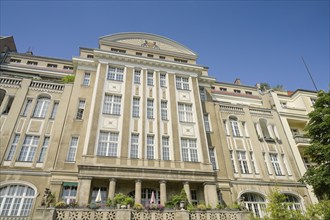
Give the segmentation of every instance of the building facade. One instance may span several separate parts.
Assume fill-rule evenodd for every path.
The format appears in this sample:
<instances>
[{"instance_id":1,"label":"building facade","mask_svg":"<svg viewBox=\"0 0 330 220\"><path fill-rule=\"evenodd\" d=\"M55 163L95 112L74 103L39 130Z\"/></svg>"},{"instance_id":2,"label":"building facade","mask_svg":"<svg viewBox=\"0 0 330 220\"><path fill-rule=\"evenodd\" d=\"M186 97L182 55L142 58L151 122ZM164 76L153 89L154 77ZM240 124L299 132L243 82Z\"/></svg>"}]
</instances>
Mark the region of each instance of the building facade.
<instances>
[{"instance_id":1,"label":"building facade","mask_svg":"<svg viewBox=\"0 0 330 220\"><path fill-rule=\"evenodd\" d=\"M313 200L306 186L297 182L303 172L301 168L302 158L296 159L296 153L299 148L287 135L288 129L283 123L287 116L277 108L280 97L273 93L261 94L256 87L242 86L238 79L235 84L217 82L214 78L208 76L208 68L196 63L198 55L190 49L170 39L157 35L142 33L124 33L100 37L99 48L80 48L80 56L65 60L10 52L6 52L1 66L0 87L1 171L0 187L1 195L0 216L32 216L36 207L40 206L44 189L48 188L54 193L57 201L76 202L81 206L94 202L99 191L103 202L120 192L133 197L136 203L148 204L153 192L157 204L165 205L172 195L179 193L184 188L190 203L197 204L202 201L214 208L217 204L230 205L236 202L242 203L257 216L263 217L267 194L276 187L294 203L293 209L302 209ZM72 83L63 83L63 78L68 80L73 77ZM307 119L305 111L301 116Z\"/></svg>"}]
</instances>

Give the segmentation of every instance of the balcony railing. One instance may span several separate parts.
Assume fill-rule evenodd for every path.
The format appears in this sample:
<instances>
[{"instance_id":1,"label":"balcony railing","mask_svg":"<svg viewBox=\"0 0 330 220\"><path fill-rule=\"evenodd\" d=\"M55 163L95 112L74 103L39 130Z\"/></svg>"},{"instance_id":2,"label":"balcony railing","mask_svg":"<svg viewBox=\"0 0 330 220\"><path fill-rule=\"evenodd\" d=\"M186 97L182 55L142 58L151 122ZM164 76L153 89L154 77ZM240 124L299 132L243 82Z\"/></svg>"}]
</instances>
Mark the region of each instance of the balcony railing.
<instances>
[{"instance_id":1,"label":"balcony railing","mask_svg":"<svg viewBox=\"0 0 330 220\"><path fill-rule=\"evenodd\" d=\"M310 138L308 138L302 135L294 135L294 139L296 143L296 144L303 143L309 144L310 142Z\"/></svg>"}]
</instances>

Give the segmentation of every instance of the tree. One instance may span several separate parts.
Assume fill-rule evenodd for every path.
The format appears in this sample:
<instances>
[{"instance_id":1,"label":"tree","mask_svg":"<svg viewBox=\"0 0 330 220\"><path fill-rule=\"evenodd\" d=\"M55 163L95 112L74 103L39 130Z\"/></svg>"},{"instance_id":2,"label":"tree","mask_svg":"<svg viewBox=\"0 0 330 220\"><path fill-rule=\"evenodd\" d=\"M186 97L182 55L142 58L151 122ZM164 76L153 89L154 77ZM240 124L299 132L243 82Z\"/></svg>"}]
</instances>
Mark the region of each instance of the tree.
<instances>
[{"instance_id":1,"label":"tree","mask_svg":"<svg viewBox=\"0 0 330 220\"><path fill-rule=\"evenodd\" d=\"M308 184L312 186L314 190L315 195L320 199L330 199L330 91L327 93L321 90L318 94L318 98L314 105L314 111L309 113L309 121L306 127L307 134L311 141L311 145L305 149L305 155L309 157L313 165L309 168L300 181Z\"/></svg>"},{"instance_id":2,"label":"tree","mask_svg":"<svg viewBox=\"0 0 330 220\"><path fill-rule=\"evenodd\" d=\"M285 91L284 86L279 84L271 88L275 91L283 91L281 92Z\"/></svg>"},{"instance_id":3,"label":"tree","mask_svg":"<svg viewBox=\"0 0 330 220\"><path fill-rule=\"evenodd\" d=\"M260 83L260 90L263 91L269 90L271 88L269 84L264 82L262 83Z\"/></svg>"}]
</instances>

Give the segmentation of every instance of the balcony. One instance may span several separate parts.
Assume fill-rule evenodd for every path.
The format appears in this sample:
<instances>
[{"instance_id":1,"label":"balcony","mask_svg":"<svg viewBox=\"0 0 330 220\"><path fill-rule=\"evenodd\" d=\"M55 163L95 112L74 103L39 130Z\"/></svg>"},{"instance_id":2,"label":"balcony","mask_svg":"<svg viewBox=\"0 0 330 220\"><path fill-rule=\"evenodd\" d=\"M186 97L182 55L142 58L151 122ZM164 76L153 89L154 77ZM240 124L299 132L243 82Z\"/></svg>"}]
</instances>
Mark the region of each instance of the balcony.
<instances>
[{"instance_id":1,"label":"balcony","mask_svg":"<svg viewBox=\"0 0 330 220\"><path fill-rule=\"evenodd\" d=\"M309 144L310 142L310 138L308 138L303 135L297 134L299 135L294 135L293 137L297 145L298 144Z\"/></svg>"}]
</instances>

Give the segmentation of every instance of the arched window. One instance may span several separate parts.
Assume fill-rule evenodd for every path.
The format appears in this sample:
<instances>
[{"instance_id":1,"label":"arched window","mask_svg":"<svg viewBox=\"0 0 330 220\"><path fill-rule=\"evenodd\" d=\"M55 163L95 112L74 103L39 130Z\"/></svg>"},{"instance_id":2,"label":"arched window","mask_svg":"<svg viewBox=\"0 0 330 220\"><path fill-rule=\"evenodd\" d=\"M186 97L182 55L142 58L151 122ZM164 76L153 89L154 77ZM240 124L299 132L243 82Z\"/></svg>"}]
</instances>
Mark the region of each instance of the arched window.
<instances>
[{"instance_id":1,"label":"arched window","mask_svg":"<svg viewBox=\"0 0 330 220\"><path fill-rule=\"evenodd\" d=\"M37 99L37 103L35 108L34 110L33 117L44 118L47 112L50 101L50 98L46 96L42 96Z\"/></svg>"},{"instance_id":2,"label":"arched window","mask_svg":"<svg viewBox=\"0 0 330 220\"><path fill-rule=\"evenodd\" d=\"M260 217L261 218L265 215L266 203L264 197L259 194L255 193L245 193L241 195L240 199L244 204L247 209L252 212L256 217Z\"/></svg>"},{"instance_id":3,"label":"arched window","mask_svg":"<svg viewBox=\"0 0 330 220\"><path fill-rule=\"evenodd\" d=\"M237 117L233 116L230 116L229 119L231 125L233 137L234 136L238 137L241 136L240 132L239 125Z\"/></svg>"},{"instance_id":4,"label":"arched window","mask_svg":"<svg viewBox=\"0 0 330 220\"><path fill-rule=\"evenodd\" d=\"M0 89L0 107L5 97L6 93L6 91L2 89Z\"/></svg>"},{"instance_id":5,"label":"arched window","mask_svg":"<svg viewBox=\"0 0 330 220\"><path fill-rule=\"evenodd\" d=\"M28 186L24 185L7 185L5 186L0 188L0 216L29 216L30 211L33 203L33 200L35 196L35 190Z\"/></svg>"},{"instance_id":6,"label":"arched window","mask_svg":"<svg viewBox=\"0 0 330 220\"><path fill-rule=\"evenodd\" d=\"M286 202L288 203L288 207L292 210L301 210L301 206L300 199L299 199L295 196L291 194L285 194L286 196Z\"/></svg>"}]
</instances>

